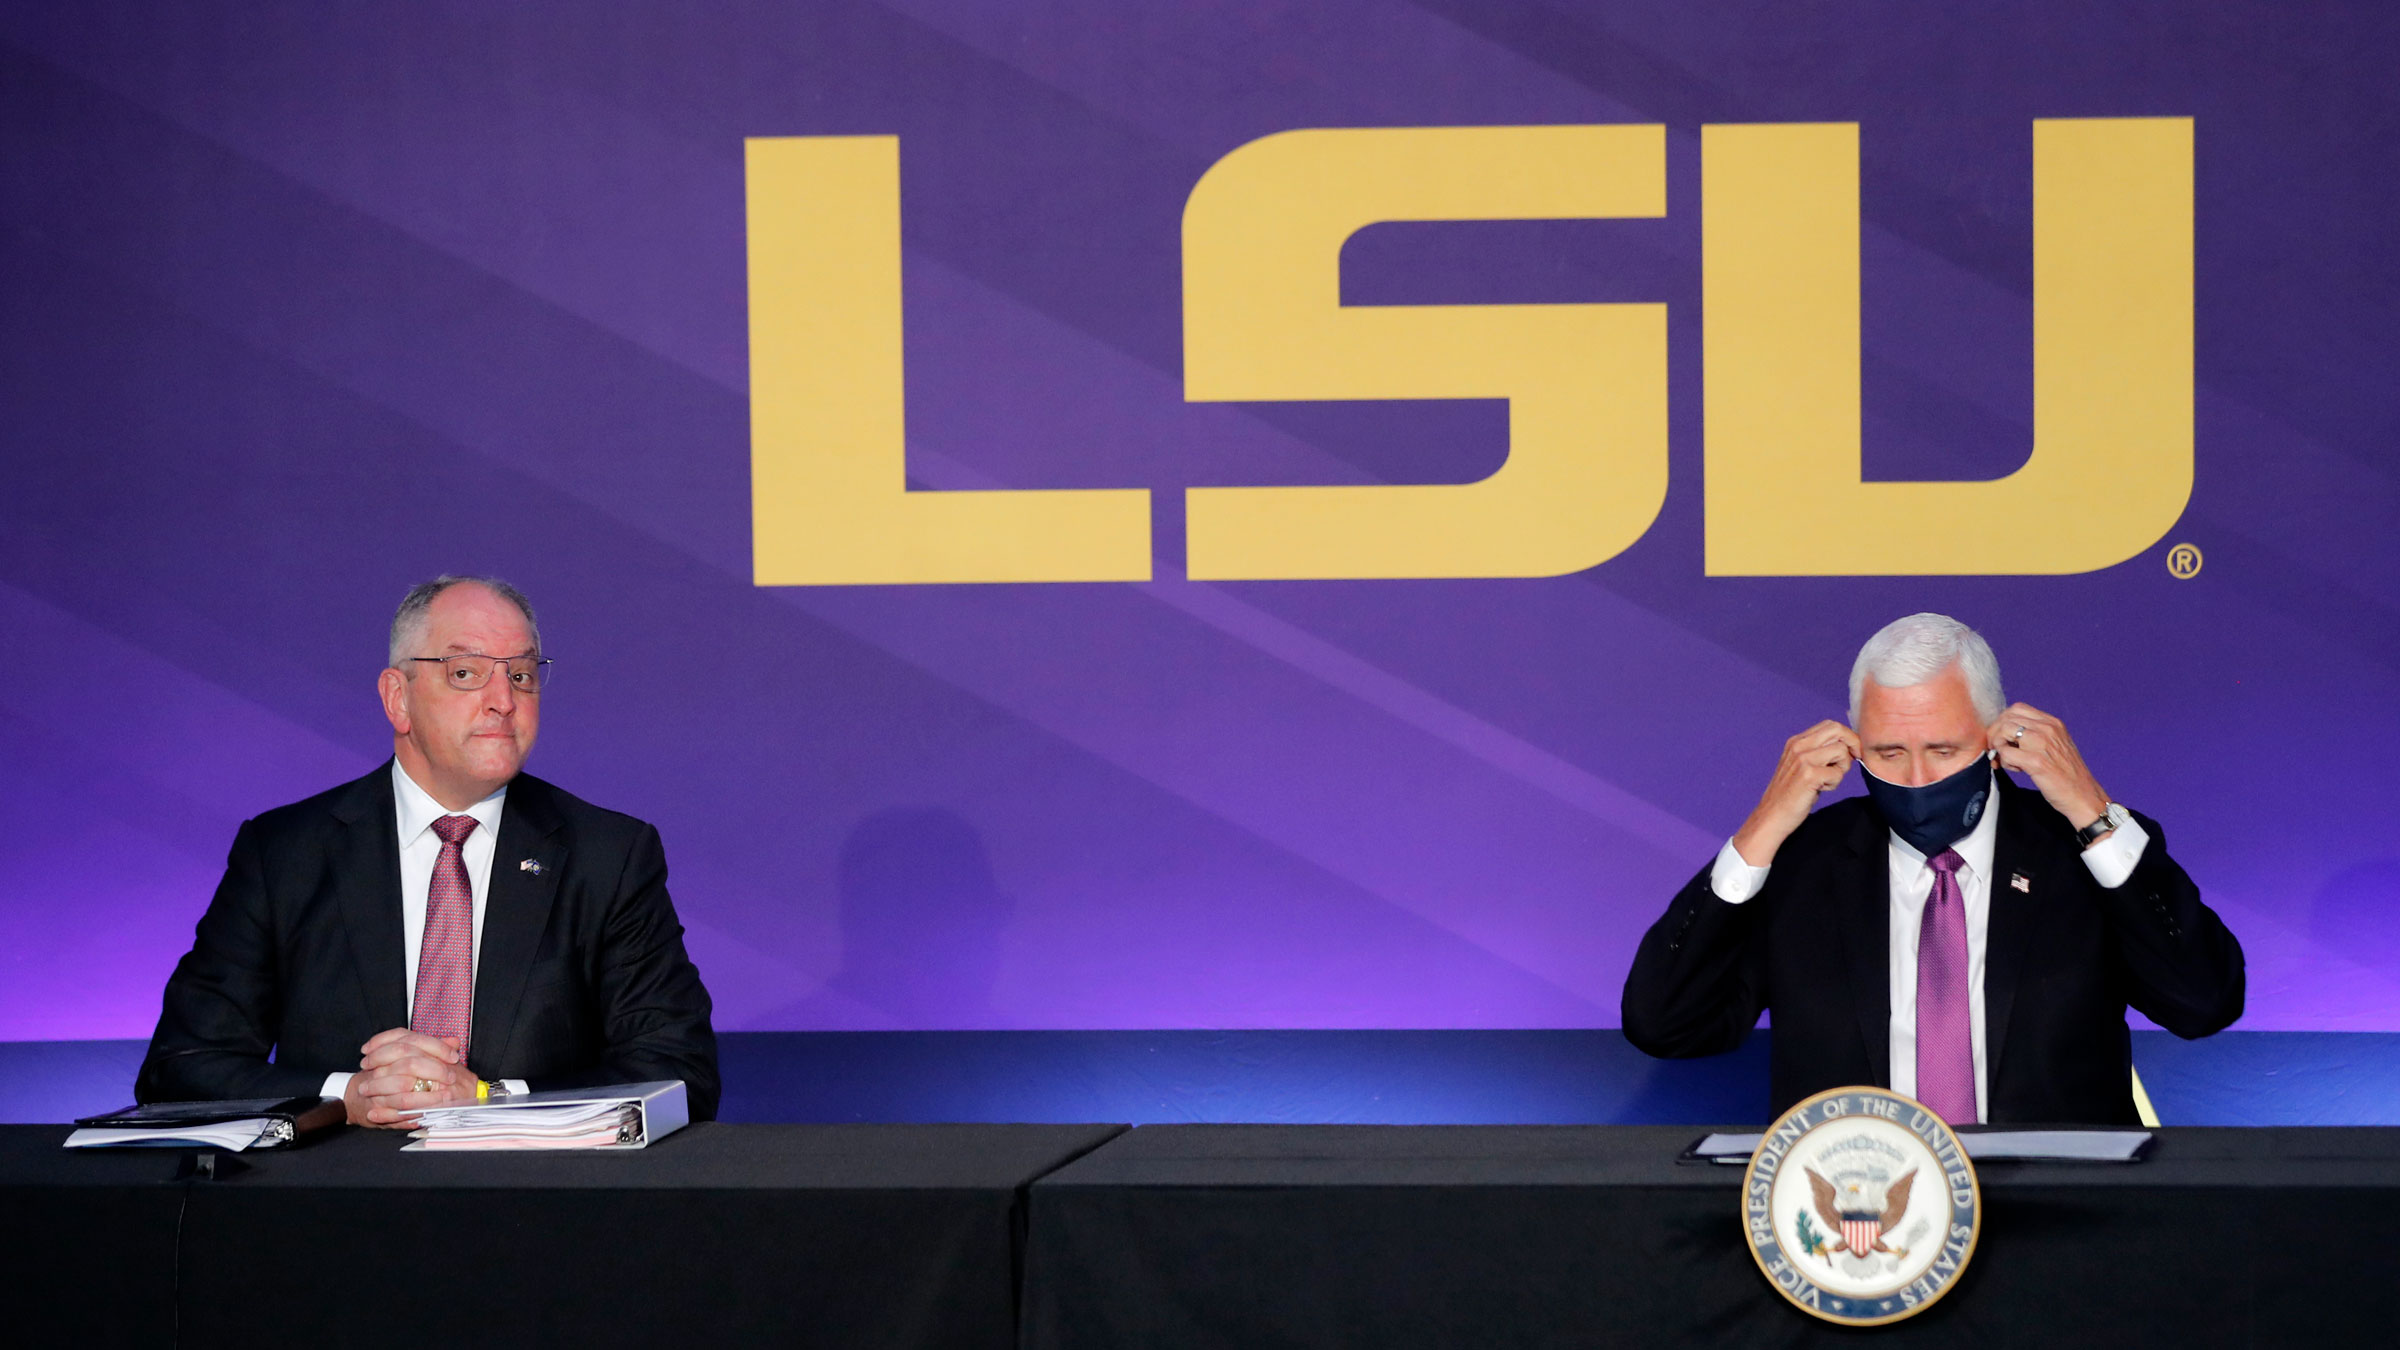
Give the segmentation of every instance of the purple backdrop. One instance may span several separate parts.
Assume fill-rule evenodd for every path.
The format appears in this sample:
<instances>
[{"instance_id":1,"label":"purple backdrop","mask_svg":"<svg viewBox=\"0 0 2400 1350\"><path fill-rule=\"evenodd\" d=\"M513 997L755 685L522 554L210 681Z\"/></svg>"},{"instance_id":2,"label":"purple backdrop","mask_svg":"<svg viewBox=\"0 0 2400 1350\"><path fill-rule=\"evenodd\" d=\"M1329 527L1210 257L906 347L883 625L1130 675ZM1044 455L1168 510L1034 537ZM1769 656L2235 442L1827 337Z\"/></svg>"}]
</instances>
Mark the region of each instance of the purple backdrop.
<instances>
[{"instance_id":1,"label":"purple backdrop","mask_svg":"<svg viewBox=\"0 0 2400 1350\"><path fill-rule=\"evenodd\" d=\"M2400 27L2384 4L1811 4L1466 0L997 5L958 0L390 5L240 2L0 9L0 593L0 1039L144 1036L240 819L372 767L389 743L371 691L390 607L409 582L445 568L497 571L534 594L559 671L534 769L581 794L660 823L694 950L729 1028L1609 1027L1637 935L1750 806L1784 735L1838 710L1850 653L1885 618L1921 607L1956 612L1994 639L2013 694L2064 716L2114 794L2154 815L2250 952L2250 1029L2400 1029L2400 402L2392 398L2400 197L2392 172ZM1470 480L1499 462L1506 430L1497 404L1187 405L1181 398L1179 215L1194 181L1236 145L1297 126L1623 122L1669 126L1670 209L1664 220L1371 227L1344 254L1349 302L1665 301L1670 313L1672 482L1657 525L1591 572L1551 580L764 589L750 585L742 144L746 136L890 133L902 138L911 469L919 483L1154 488L1161 577L1175 576L1184 485ZM2104 572L2058 578L1706 579L1701 554L1698 130L1703 122L1835 120L1862 124L1867 470L1879 478L1984 478L2021 463L2030 439L2030 121L2040 116L2193 116L2197 135L2197 453L2191 506L2158 547ZM2200 577L2168 574L2170 543L2206 551Z\"/></svg>"}]
</instances>

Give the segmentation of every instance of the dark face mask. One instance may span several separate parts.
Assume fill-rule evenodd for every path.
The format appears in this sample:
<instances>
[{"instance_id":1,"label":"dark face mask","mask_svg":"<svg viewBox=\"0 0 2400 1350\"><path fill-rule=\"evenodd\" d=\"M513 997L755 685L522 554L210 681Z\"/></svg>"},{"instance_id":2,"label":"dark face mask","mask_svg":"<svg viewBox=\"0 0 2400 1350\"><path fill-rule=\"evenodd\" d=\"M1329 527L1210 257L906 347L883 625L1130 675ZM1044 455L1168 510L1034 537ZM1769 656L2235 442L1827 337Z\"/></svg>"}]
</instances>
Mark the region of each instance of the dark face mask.
<instances>
[{"instance_id":1,"label":"dark face mask","mask_svg":"<svg viewBox=\"0 0 2400 1350\"><path fill-rule=\"evenodd\" d=\"M1918 788L1890 783L1867 771L1862 774L1870 797L1897 835L1929 859L1972 831L1987 806L1992 787L1987 753L1947 777Z\"/></svg>"}]
</instances>

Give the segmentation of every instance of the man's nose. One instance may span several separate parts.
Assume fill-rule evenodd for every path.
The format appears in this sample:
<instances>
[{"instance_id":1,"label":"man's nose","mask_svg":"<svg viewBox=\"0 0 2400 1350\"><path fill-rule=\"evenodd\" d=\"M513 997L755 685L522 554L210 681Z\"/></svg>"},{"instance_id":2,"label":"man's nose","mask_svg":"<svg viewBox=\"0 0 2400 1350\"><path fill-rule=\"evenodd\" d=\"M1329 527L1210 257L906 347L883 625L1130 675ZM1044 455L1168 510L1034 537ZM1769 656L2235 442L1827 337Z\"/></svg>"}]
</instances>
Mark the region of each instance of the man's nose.
<instances>
[{"instance_id":1,"label":"man's nose","mask_svg":"<svg viewBox=\"0 0 2400 1350\"><path fill-rule=\"evenodd\" d=\"M487 708L495 712L505 715L513 712L516 701L514 683L507 668L495 669L485 686Z\"/></svg>"}]
</instances>

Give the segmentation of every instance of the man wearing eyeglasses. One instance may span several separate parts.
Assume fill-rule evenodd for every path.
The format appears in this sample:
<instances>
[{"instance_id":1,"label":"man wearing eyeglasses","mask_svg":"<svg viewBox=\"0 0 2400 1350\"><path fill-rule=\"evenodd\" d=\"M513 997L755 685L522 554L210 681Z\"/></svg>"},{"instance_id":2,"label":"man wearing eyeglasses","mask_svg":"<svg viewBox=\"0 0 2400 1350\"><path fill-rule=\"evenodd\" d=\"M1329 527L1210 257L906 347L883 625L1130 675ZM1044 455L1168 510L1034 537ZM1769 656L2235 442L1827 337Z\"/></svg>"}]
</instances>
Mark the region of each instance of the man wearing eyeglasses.
<instances>
[{"instance_id":1,"label":"man wearing eyeglasses","mask_svg":"<svg viewBox=\"0 0 2400 1350\"><path fill-rule=\"evenodd\" d=\"M378 691L393 732L393 760L361 779L246 822L237 834L224 877L169 985L135 1094L143 1101L328 1095L342 1097L354 1124L404 1128L408 1112L505 1093L664 1079L684 1080L693 1119L713 1118L719 1091L710 999L686 953L666 882L663 848L651 825L582 801L520 770L537 736L548 668L529 601L504 581L446 575L411 589L396 613Z\"/></svg>"}]
</instances>

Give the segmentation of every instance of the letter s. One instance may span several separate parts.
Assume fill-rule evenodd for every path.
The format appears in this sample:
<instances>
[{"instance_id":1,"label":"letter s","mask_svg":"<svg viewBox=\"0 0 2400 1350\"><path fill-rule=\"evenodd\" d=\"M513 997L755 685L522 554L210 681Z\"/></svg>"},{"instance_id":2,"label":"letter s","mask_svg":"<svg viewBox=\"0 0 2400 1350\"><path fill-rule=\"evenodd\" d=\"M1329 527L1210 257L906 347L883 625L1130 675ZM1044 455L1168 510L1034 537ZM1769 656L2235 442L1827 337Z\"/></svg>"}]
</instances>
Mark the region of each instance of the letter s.
<instances>
[{"instance_id":1,"label":"letter s","mask_svg":"<svg viewBox=\"0 0 2400 1350\"><path fill-rule=\"evenodd\" d=\"M1665 133L1660 126L1536 126L1300 130L1272 135L1239 147L1207 171L1190 195L1183 222L1186 399L1194 400L1508 399L1509 458L1484 481L1455 485L1197 488L1187 491L1188 572L1194 579L1548 576L1589 568L1630 546L1658 514L1667 484L1667 390L1664 304L1342 306L1338 265L1344 240L1377 221L1656 217L1665 213Z\"/></svg>"}]
</instances>

